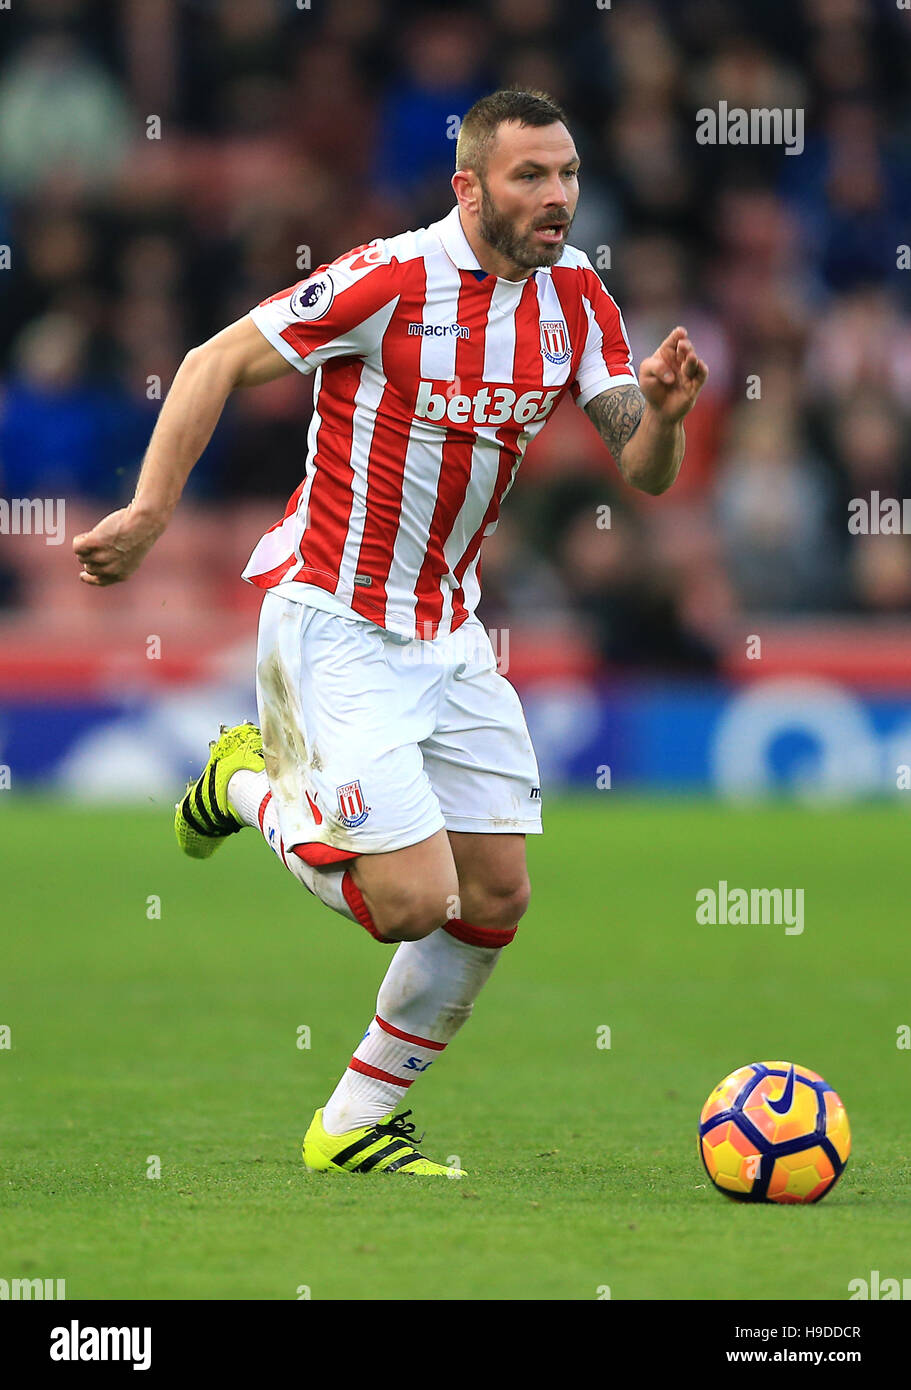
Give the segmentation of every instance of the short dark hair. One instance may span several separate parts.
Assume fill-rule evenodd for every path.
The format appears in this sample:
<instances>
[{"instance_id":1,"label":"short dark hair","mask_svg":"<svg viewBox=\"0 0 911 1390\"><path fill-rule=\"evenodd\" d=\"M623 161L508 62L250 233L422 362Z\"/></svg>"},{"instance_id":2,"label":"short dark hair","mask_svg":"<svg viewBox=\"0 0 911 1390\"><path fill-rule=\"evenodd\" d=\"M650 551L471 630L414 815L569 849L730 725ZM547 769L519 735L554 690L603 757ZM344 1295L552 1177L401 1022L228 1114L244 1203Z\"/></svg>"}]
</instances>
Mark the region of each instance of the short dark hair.
<instances>
[{"instance_id":1,"label":"short dark hair","mask_svg":"<svg viewBox=\"0 0 911 1390\"><path fill-rule=\"evenodd\" d=\"M502 123L512 121L524 126L542 127L559 122L569 125L566 114L559 104L545 92L512 87L502 89L481 98L471 107L462 120L456 147L456 169L472 169L481 179L485 175L490 153L499 127Z\"/></svg>"}]
</instances>

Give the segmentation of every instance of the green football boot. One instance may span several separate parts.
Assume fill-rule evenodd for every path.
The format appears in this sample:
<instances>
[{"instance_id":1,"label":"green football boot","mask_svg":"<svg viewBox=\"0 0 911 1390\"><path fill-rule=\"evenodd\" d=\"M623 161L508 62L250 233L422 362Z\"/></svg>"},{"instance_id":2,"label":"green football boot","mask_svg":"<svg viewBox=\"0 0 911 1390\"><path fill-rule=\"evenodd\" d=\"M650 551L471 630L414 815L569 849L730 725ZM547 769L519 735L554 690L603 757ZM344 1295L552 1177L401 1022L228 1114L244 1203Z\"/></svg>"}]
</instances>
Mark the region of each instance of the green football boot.
<instances>
[{"instance_id":1,"label":"green football boot","mask_svg":"<svg viewBox=\"0 0 911 1390\"><path fill-rule=\"evenodd\" d=\"M211 742L209 760L196 781L188 783L186 794L176 807L175 820L175 833L181 849L193 859L209 858L228 836L245 827L230 806L227 790L231 776L240 769L261 772L265 766L260 729L252 723L246 722L229 728L222 726L218 740Z\"/></svg>"},{"instance_id":2,"label":"green football boot","mask_svg":"<svg viewBox=\"0 0 911 1390\"><path fill-rule=\"evenodd\" d=\"M312 1172L346 1172L350 1173L391 1172L459 1178L466 1176L464 1170L434 1163L419 1152L416 1146L421 1141L413 1139L415 1123L405 1121L412 1112L408 1110L393 1118L391 1113L385 1120L374 1125L354 1129L338 1136L327 1133L322 1124L323 1109L318 1109L315 1114L303 1141L302 1152L306 1168Z\"/></svg>"}]
</instances>

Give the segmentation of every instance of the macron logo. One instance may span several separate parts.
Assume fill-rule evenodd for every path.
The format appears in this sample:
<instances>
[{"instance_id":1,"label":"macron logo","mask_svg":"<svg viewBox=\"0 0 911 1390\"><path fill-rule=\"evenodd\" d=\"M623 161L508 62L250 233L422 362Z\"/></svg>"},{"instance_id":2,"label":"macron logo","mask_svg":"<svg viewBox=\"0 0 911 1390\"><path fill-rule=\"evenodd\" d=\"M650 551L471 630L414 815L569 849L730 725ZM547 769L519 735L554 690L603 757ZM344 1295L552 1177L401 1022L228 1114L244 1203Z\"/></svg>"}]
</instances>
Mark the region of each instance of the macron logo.
<instances>
[{"instance_id":1,"label":"macron logo","mask_svg":"<svg viewBox=\"0 0 911 1390\"><path fill-rule=\"evenodd\" d=\"M470 338L470 328L457 324L426 324L422 322L408 322L408 336L432 336L437 337L452 336L464 339Z\"/></svg>"}]
</instances>

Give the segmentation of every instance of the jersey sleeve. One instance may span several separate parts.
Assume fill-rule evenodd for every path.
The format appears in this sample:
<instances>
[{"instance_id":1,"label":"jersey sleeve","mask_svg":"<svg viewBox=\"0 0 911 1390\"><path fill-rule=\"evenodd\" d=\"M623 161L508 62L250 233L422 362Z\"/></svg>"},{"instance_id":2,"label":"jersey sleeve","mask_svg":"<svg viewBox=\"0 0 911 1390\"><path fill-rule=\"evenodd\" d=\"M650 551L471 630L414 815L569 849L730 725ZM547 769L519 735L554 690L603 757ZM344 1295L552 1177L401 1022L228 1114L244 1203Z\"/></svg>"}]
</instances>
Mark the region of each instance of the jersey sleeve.
<instances>
[{"instance_id":1,"label":"jersey sleeve","mask_svg":"<svg viewBox=\"0 0 911 1390\"><path fill-rule=\"evenodd\" d=\"M335 262L322 265L307 278L261 302L249 312L253 322L284 358L302 373L309 374L332 357L349 356L365 357L380 344L397 294L396 275L397 263L390 257L381 241L353 250Z\"/></svg>"},{"instance_id":2,"label":"jersey sleeve","mask_svg":"<svg viewBox=\"0 0 911 1390\"><path fill-rule=\"evenodd\" d=\"M604 285L586 256L579 272L582 289L582 297L588 325L584 347L570 389L577 404L582 407L601 392L616 386L639 383L632 361L631 350L619 308Z\"/></svg>"}]
</instances>

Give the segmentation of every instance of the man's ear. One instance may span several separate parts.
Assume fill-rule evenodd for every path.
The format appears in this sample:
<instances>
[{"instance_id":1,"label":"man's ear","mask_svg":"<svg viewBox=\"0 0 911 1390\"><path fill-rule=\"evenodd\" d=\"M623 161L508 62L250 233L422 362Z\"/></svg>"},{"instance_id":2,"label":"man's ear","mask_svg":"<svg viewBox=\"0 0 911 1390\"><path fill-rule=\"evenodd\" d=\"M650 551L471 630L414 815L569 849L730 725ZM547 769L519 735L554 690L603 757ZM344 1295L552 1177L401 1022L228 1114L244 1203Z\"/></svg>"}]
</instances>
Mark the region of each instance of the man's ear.
<instances>
[{"instance_id":1,"label":"man's ear","mask_svg":"<svg viewBox=\"0 0 911 1390\"><path fill-rule=\"evenodd\" d=\"M481 196L480 183L472 170L459 170L452 176L451 185L460 206L471 213L477 213L481 203Z\"/></svg>"}]
</instances>

